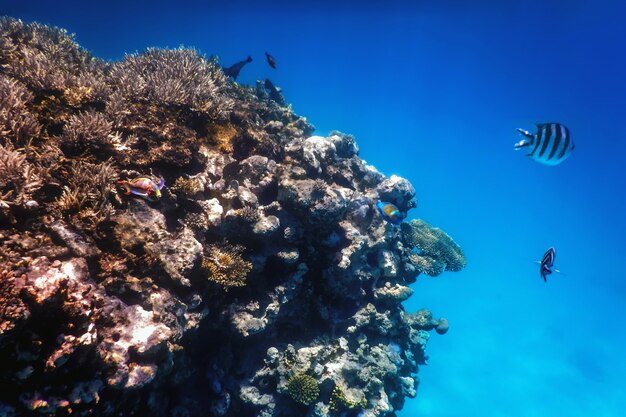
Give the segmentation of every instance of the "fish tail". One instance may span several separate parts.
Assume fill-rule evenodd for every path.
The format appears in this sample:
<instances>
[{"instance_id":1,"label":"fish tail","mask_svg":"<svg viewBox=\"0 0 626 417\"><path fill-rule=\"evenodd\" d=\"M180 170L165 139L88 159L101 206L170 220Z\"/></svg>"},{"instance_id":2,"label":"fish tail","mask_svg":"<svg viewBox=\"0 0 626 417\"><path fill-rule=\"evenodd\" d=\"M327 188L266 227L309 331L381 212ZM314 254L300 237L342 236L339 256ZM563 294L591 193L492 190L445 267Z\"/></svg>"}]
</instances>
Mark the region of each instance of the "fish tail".
<instances>
[{"instance_id":1,"label":"fish tail","mask_svg":"<svg viewBox=\"0 0 626 417\"><path fill-rule=\"evenodd\" d=\"M124 194L126 195L130 195L131 193L131 189L129 186L127 181L118 181L118 185L119 183L125 190Z\"/></svg>"},{"instance_id":2,"label":"fish tail","mask_svg":"<svg viewBox=\"0 0 626 417\"><path fill-rule=\"evenodd\" d=\"M523 129L519 128L517 128L518 133L519 133L527 138L533 138L533 134Z\"/></svg>"}]
</instances>

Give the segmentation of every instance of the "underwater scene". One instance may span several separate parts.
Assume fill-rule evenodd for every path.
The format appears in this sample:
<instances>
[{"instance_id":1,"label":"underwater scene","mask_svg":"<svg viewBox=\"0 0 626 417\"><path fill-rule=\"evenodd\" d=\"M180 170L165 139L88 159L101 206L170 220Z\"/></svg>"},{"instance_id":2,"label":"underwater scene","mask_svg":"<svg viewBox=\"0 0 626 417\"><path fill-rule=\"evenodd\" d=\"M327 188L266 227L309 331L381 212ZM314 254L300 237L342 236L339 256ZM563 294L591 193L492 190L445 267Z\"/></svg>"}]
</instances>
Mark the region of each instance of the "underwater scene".
<instances>
[{"instance_id":1,"label":"underwater scene","mask_svg":"<svg viewBox=\"0 0 626 417\"><path fill-rule=\"evenodd\" d=\"M555 0L277 1L22 1L0 0L0 416L313 417L622 417L626 409L626 5L613 0Z\"/></svg>"}]
</instances>

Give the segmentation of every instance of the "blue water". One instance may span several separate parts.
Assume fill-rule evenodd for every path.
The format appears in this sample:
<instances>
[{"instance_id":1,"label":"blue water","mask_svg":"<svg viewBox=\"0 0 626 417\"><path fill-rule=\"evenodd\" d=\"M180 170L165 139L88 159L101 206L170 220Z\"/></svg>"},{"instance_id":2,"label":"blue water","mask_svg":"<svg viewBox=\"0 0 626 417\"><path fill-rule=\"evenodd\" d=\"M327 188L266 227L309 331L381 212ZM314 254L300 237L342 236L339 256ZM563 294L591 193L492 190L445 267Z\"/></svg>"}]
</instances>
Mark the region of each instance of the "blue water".
<instances>
[{"instance_id":1,"label":"blue water","mask_svg":"<svg viewBox=\"0 0 626 417\"><path fill-rule=\"evenodd\" d=\"M369 2L300 3L274 2L258 5L235 1L191 3L110 1L88 6L81 1L0 2L0 12L63 27L77 34L78 42L101 58L116 59L149 46L194 46L208 55L216 54L226 66L251 54L256 61L243 69L238 82L249 83L267 77L279 85L297 113L307 116L321 135L335 129L356 135L362 157L388 175L399 174L413 182L420 205L410 213L444 229L465 249L469 266L461 273L447 273L437 278L422 277L414 284L415 294L405 305L410 312L425 306L451 322L449 334L430 337L428 366L420 368L418 398L408 401L400 417L534 417L538 416L609 417L626 416L626 256L626 194L626 24L626 6L617 1L544 0L540 1L489 1L431 0L411 6L395 1L385 7ZM516 126L533 130L533 122L561 121L570 128L577 146L572 157L557 167L545 167L513 151ZM539 276L536 261L552 245L557 248L557 265L564 273L550 276L546 285ZM269 51L279 63L274 71L263 60L263 51Z\"/></svg>"}]
</instances>

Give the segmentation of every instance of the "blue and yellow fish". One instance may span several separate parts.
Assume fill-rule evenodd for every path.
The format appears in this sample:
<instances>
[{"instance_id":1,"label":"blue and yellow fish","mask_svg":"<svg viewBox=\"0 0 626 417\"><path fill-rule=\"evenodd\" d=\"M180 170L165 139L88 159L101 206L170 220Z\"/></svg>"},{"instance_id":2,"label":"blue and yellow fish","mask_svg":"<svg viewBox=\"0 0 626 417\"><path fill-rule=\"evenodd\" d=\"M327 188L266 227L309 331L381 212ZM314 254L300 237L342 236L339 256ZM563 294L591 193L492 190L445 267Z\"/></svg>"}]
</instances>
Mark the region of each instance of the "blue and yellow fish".
<instances>
[{"instance_id":1,"label":"blue and yellow fish","mask_svg":"<svg viewBox=\"0 0 626 417\"><path fill-rule=\"evenodd\" d=\"M404 217L398 208L394 204L387 202L378 201L376 205L383 219L389 222L394 225L399 225L402 221Z\"/></svg>"},{"instance_id":2,"label":"blue and yellow fish","mask_svg":"<svg viewBox=\"0 0 626 417\"><path fill-rule=\"evenodd\" d=\"M158 184L146 177L139 177L129 181L123 180L118 182L121 186L125 188L125 195L137 195L145 198L149 201L157 201L161 198L161 194L160 190L164 187L165 182L163 178L159 178Z\"/></svg>"}]
</instances>

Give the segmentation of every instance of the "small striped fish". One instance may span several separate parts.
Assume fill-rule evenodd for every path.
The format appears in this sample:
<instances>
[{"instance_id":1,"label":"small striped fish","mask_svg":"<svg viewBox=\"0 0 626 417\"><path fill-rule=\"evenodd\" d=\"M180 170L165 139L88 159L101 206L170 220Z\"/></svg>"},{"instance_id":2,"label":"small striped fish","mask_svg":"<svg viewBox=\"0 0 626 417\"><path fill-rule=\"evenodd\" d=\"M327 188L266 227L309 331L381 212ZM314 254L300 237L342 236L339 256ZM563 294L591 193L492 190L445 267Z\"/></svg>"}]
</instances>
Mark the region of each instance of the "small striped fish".
<instances>
[{"instance_id":1,"label":"small striped fish","mask_svg":"<svg viewBox=\"0 0 626 417\"><path fill-rule=\"evenodd\" d=\"M556 255L556 251L554 247L550 247L544 254L541 261L536 261L540 266L540 274L544 281L547 282L547 276L554 272L561 273L559 269L555 268L554 265Z\"/></svg>"},{"instance_id":2,"label":"small striped fish","mask_svg":"<svg viewBox=\"0 0 626 417\"><path fill-rule=\"evenodd\" d=\"M534 135L525 130L518 128L517 131L525 138L514 145L515 150L526 149L528 150L527 156L538 162L548 165L557 165L566 159L575 148L569 129L563 125L558 123L546 123L544 124L537 124L537 131Z\"/></svg>"},{"instance_id":3,"label":"small striped fish","mask_svg":"<svg viewBox=\"0 0 626 417\"><path fill-rule=\"evenodd\" d=\"M540 273L544 281L544 282L548 282L546 276L552 274L554 266L554 262L556 254L555 247L550 247L545 253L540 263Z\"/></svg>"}]
</instances>

